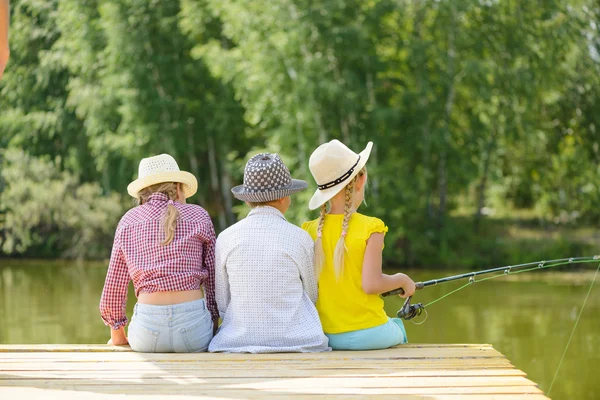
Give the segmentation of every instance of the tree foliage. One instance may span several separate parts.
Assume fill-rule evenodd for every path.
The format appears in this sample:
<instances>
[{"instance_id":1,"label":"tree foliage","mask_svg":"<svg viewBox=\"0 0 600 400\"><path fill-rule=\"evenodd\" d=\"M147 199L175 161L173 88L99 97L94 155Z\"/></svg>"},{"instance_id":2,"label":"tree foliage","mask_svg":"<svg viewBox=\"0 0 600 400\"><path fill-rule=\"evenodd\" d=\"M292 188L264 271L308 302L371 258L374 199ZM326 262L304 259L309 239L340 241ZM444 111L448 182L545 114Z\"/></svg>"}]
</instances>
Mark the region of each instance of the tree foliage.
<instances>
[{"instance_id":1,"label":"tree foliage","mask_svg":"<svg viewBox=\"0 0 600 400\"><path fill-rule=\"evenodd\" d=\"M64 225L37 209L39 221L26 220L11 201L40 202L17 187L25 183L39 186L49 199L64 196L86 203L91 214L120 212L126 185L134 178L140 157L167 152L198 177L201 189L194 200L208 209L220 231L244 214L245 207L232 199L229 188L241 181L243 166L248 156L262 150L279 152L295 175L312 183L307 163L314 147L336 137L358 151L371 139L376 145L369 167L368 213L382 217L390 226L388 260L400 263L456 264L467 255L458 248L470 242L468 264L494 260L490 244L481 240L497 235L486 214L508 215L526 208L546 227L552 224L590 224L600 221L598 172L600 111L600 5L594 0L545 1L389 0L273 0L266 3L248 0L181 0L168 2L132 0L14 0L12 4L11 61L0 87L0 144L4 150L0 209L5 220L1 228L4 253L29 252L44 239L51 239L53 250L86 256L100 255L109 245L100 244L89 252L65 241ZM295 223L314 216L305 209L310 192L297 195L289 218ZM13 174L29 162L48 173L19 176ZM83 232L84 210L65 232ZM106 221L88 222L110 237Z\"/></svg>"}]
</instances>

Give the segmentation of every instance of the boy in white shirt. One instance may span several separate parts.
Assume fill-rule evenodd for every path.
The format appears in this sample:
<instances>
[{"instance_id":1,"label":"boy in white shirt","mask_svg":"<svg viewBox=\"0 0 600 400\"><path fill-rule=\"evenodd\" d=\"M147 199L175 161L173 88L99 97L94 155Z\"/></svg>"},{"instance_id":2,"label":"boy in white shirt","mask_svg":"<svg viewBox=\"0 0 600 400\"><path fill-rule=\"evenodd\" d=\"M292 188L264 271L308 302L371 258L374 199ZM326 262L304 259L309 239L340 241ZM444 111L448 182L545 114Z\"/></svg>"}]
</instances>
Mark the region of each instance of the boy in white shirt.
<instances>
[{"instance_id":1,"label":"boy in white shirt","mask_svg":"<svg viewBox=\"0 0 600 400\"><path fill-rule=\"evenodd\" d=\"M262 153L253 157L247 163L244 174L244 184L232 189L234 196L250 205L252 209L247 217L222 232L216 242L215 288L217 303L222 324L209 346L210 352L234 352L257 353L282 352L314 352L329 351L328 340L324 334L315 305L317 298L317 284L313 264L314 241L304 230L286 221L284 215L291 203L290 195L307 188L307 182L291 178L289 171L277 154Z\"/></svg>"}]
</instances>

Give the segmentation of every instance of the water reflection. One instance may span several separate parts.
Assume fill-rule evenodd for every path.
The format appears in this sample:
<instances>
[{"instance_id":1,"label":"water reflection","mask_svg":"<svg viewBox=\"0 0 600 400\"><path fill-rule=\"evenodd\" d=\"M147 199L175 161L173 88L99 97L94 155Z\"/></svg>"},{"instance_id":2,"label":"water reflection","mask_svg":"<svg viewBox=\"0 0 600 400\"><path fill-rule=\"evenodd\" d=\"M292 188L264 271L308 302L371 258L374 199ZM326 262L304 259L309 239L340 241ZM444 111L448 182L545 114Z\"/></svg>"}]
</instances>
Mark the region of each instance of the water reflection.
<instances>
[{"instance_id":1,"label":"water reflection","mask_svg":"<svg viewBox=\"0 0 600 400\"><path fill-rule=\"evenodd\" d=\"M109 332L100 319L98 309L99 296L103 286L106 268L105 264L77 264L54 262L4 262L0 270L0 297L2 301L0 305L0 343L106 343L109 337ZM133 307L135 299L130 287L130 301L128 305L129 313Z\"/></svg>"},{"instance_id":2,"label":"water reflection","mask_svg":"<svg viewBox=\"0 0 600 400\"><path fill-rule=\"evenodd\" d=\"M576 320L589 286L589 281L578 284L551 284L541 281L523 282L499 280L477 283L429 307L427 319L421 326L409 322L405 323L411 342L436 343L489 343L509 358L515 366L523 370L547 392ZM599 316L600 302L600 291L596 287L591 294L552 392L552 399L598 399L600 387L595 369L588 366L600 364L600 357L596 351L600 345ZM460 286L461 283L448 284L430 287L417 294L416 299L425 304ZM397 298L386 302L387 313L392 315L402 304L401 299Z\"/></svg>"},{"instance_id":3,"label":"water reflection","mask_svg":"<svg viewBox=\"0 0 600 400\"><path fill-rule=\"evenodd\" d=\"M567 283L558 280L517 282L502 279L477 283L431 306L428 310L427 320L421 325L406 322L410 342L415 343L490 343L547 391L585 296L589 282ZM102 263L25 262L0 260L0 343L105 343L109 337L109 332L100 319L97 306L104 281L106 265ZM596 351L600 346L600 290L596 287L592 292L552 393L553 399L596 399L600 390L600 385L594 365L600 365L600 356ZM464 283L460 282L431 287L417 293L415 300L426 304ZM386 309L391 316L402 306L402 299L395 297L386 300ZM416 271L410 274L420 281L439 276L440 272L426 271ZM128 315L130 315L135 301L131 287L129 291Z\"/></svg>"}]
</instances>

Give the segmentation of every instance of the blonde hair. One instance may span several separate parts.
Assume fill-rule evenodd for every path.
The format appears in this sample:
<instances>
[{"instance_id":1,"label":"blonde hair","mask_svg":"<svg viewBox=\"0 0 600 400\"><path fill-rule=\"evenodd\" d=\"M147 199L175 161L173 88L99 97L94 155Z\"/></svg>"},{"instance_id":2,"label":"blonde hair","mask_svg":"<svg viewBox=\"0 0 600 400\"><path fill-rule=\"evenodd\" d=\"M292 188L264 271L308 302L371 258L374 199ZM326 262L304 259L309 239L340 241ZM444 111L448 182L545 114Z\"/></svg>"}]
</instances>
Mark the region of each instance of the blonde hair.
<instances>
[{"instance_id":1,"label":"blonde hair","mask_svg":"<svg viewBox=\"0 0 600 400\"><path fill-rule=\"evenodd\" d=\"M317 281L322 271L325 258L325 254L324 249L322 243L322 232L324 224L325 216L327 212L327 205L325 202L322 206L321 204L319 220L317 230L317 238L315 242L314 255L314 262L315 274Z\"/></svg>"},{"instance_id":2,"label":"blonde hair","mask_svg":"<svg viewBox=\"0 0 600 400\"><path fill-rule=\"evenodd\" d=\"M366 166L344 187L345 195L345 199L344 216L342 224L342 233L336 245L334 252L334 271L336 279L339 280L343 274L344 268L344 260L347 249L345 243L345 238L347 234L350 219L354 211L354 190L357 179L366 173ZM325 254L322 242L322 234L326 213L327 215L327 205L326 203L321 206L319 220L317 230L317 239L315 242L314 256L315 274L318 280L325 261Z\"/></svg>"},{"instance_id":3,"label":"blonde hair","mask_svg":"<svg viewBox=\"0 0 600 400\"><path fill-rule=\"evenodd\" d=\"M164 193L169 199L173 201L177 199L177 191L178 183L170 182L165 183L161 183L150 186L143 189L139 192L138 204L140 205L146 203L151 195L155 193ZM168 204L167 209L161 219L161 226L165 233L165 238L160 245L167 246L173 241L177 223L177 218L179 217L179 213L176 207L172 204Z\"/></svg>"}]
</instances>

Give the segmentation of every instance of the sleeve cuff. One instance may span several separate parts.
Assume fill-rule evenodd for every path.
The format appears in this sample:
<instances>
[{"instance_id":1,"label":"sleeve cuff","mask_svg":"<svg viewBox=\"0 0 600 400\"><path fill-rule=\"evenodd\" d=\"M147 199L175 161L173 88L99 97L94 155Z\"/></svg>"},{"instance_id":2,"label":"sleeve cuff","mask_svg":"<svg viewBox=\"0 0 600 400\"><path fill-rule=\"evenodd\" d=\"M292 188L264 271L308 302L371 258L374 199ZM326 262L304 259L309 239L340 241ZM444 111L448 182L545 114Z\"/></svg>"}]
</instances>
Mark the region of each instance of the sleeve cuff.
<instances>
[{"instance_id":1,"label":"sleeve cuff","mask_svg":"<svg viewBox=\"0 0 600 400\"><path fill-rule=\"evenodd\" d=\"M115 322L108 321L103 318L103 321L105 325L110 327L113 330L118 330L121 328L126 326L128 321L127 322L127 318L126 318L123 320Z\"/></svg>"}]
</instances>

